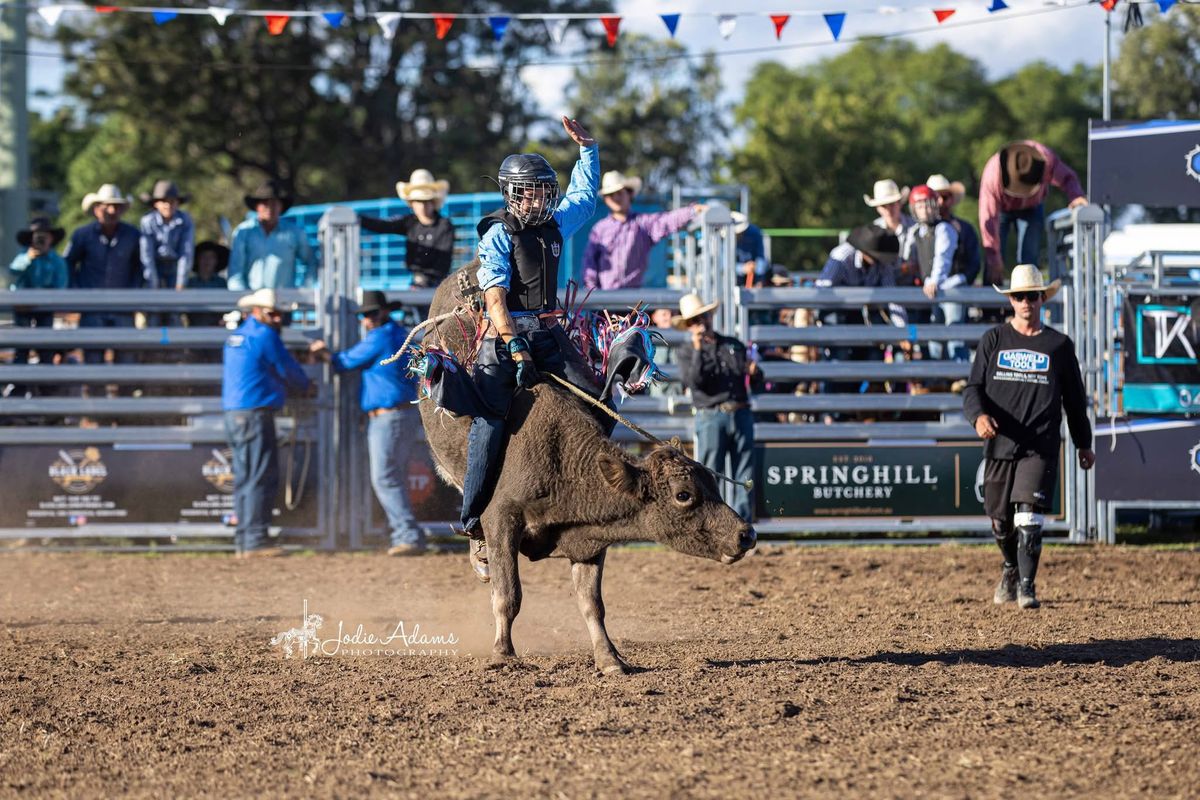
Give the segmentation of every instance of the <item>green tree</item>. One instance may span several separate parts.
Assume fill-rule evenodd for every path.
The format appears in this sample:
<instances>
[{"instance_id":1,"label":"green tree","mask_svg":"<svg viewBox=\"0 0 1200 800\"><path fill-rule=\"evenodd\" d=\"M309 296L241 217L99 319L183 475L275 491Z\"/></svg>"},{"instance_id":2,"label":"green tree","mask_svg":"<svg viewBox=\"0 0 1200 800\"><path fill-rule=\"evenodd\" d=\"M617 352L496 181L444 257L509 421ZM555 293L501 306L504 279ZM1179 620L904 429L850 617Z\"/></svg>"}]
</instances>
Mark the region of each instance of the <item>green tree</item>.
<instances>
[{"instance_id":1,"label":"green tree","mask_svg":"<svg viewBox=\"0 0 1200 800\"><path fill-rule=\"evenodd\" d=\"M638 35L622 35L614 49L596 53L588 63L575 68L566 90L567 105L601 143L603 167L642 177L647 187L664 193L676 182L711 181L714 162L728 132L725 110L719 100L721 89L719 68L712 53L698 59L685 58L686 48L674 40L657 40ZM575 148L563 144L561 135L542 146L557 164L574 162Z\"/></svg>"},{"instance_id":2,"label":"green tree","mask_svg":"<svg viewBox=\"0 0 1200 800\"><path fill-rule=\"evenodd\" d=\"M1113 65L1113 102L1115 118L1134 120L1165 119L1194 119L1200 117L1200 7L1180 4L1165 15L1150 14L1144 27L1130 31L1122 41L1119 54Z\"/></svg>"},{"instance_id":3,"label":"green tree","mask_svg":"<svg viewBox=\"0 0 1200 800\"><path fill-rule=\"evenodd\" d=\"M146 189L155 177L168 176L203 194L202 186L222 178L244 188L270 175L294 186L302 202L389 195L397 179L425 166L464 190L474 186L516 142L525 142L539 114L534 97L520 80L520 59L535 60L549 50L549 37L542 25L514 20L502 44L494 44L484 21L459 20L445 41L434 38L432 20L405 21L392 41L385 40L374 18L355 18L353 0L295 0L292 9L348 13L342 26L335 29L321 17L294 18L281 36L270 36L261 18L233 16L222 27L209 17L184 15L158 27L145 14L67 15L55 31L75 65L65 87L95 119L116 119L105 132L111 143L105 152L100 143L86 155L101 168L82 165L72 173L85 183L108 167L109 174L128 174L136 187ZM608 10L608 0L514 0L505 4L503 13ZM456 4L461 12L500 12L489 0L465 0ZM408 11L443 10L445 2L416 0ZM236 208L240 190L221 208L205 208L201 197L195 205L203 213Z\"/></svg>"}]
</instances>

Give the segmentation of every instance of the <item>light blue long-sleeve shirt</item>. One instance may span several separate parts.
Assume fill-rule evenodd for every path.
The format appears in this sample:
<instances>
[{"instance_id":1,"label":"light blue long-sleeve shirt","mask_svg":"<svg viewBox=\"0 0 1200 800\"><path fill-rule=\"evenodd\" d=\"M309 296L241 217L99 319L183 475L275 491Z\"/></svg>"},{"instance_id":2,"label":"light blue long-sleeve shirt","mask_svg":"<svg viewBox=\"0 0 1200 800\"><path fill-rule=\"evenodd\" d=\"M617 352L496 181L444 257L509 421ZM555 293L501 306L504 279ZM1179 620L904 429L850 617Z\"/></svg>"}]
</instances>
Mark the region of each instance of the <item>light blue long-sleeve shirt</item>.
<instances>
[{"instance_id":1,"label":"light blue long-sleeve shirt","mask_svg":"<svg viewBox=\"0 0 1200 800\"><path fill-rule=\"evenodd\" d=\"M575 233L594 215L600 184L600 167L597 144L580 147L580 158L574 167L567 191L560 201L553 215L564 241ZM509 290L512 267L512 236L502 225L492 225L481 238L477 249L480 265L477 275L480 287L483 291L496 286Z\"/></svg>"},{"instance_id":2,"label":"light blue long-sleeve shirt","mask_svg":"<svg viewBox=\"0 0 1200 800\"><path fill-rule=\"evenodd\" d=\"M228 289L237 291L256 290L262 288L286 289L312 285L315 281L318 266L315 254L308 242L305 230L298 221L282 217L273 231L267 235L253 213L234 230L228 269Z\"/></svg>"},{"instance_id":3,"label":"light blue long-sleeve shirt","mask_svg":"<svg viewBox=\"0 0 1200 800\"><path fill-rule=\"evenodd\" d=\"M194 225L190 215L177 209L170 220L165 220L157 210L152 210L140 219L139 228L141 233L140 254L146 285L152 288L184 288L188 275L191 270L194 257ZM159 277L160 273L171 275L169 283L163 284Z\"/></svg>"},{"instance_id":4,"label":"light blue long-sleeve shirt","mask_svg":"<svg viewBox=\"0 0 1200 800\"><path fill-rule=\"evenodd\" d=\"M68 267L64 258L52 250L31 260L27 252L21 252L12 260L9 269L13 277L10 289L63 289L68 287L69 283Z\"/></svg>"}]
</instances>

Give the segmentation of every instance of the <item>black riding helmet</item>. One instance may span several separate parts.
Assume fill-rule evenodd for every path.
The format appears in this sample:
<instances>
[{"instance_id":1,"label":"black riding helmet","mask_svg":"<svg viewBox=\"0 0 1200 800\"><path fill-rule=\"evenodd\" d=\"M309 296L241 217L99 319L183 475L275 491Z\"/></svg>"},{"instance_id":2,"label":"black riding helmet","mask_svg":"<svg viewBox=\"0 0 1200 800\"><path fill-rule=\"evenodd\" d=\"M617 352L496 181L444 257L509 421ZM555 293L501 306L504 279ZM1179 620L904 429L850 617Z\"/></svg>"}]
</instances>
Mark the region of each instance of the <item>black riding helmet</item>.
<instances>
[{"instance_id":1,"label":"black riding helmet","mask_svg":"<svg viewBox=\"0 0 1200 800\"><path fill-rule=\"evenodd\" d=\"M505 158L500 167L498 175L498 183L503 194L508 211L525 225L538 225L549 221L557 207L560 193L556 172L546 159L538 154L513 154Z\"/></svg>"}]
</instances>

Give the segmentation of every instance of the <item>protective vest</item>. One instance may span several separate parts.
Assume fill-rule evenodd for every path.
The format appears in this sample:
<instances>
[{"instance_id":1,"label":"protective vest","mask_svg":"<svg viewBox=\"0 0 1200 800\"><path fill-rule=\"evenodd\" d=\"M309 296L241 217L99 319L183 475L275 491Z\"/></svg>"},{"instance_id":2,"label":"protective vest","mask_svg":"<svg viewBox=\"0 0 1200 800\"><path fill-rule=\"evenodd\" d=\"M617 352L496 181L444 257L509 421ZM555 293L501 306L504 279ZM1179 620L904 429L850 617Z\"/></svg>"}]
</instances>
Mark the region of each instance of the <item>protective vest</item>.
<instances>
[{"instance_id":1,"label":"protective vest","mask_svg":"<svg viewBox=\"0 0 1200 800\"><path fill-rule=\"evenodd\" d=\"M915 240L915 252L920 269L922 280L929 278L932 272L936 246L935 239L935 230L937 225L950 224L947 220L940 220L933 226L926 226L923 234L919 228L914 232ZM950 275L963 274L965 267L964 260L963 237L959 236L957 240L956 248L953 254Z\"/></svg>"},{"instance_id":2,"label":"protective vest","mask_svg":"<svg viewBox=\"0 0 1200 800\"><path fill-rule=\"evenodd\" d=\"M477 226L480 237L494 224L503 224L512 240L510 285L506 305L510 311L533 311L554 310L558 305L556 293L563 240L557 224L553 219L541 225L526 227L506 210L499 210L484 217Z\"/></svg>"}]
</instances>

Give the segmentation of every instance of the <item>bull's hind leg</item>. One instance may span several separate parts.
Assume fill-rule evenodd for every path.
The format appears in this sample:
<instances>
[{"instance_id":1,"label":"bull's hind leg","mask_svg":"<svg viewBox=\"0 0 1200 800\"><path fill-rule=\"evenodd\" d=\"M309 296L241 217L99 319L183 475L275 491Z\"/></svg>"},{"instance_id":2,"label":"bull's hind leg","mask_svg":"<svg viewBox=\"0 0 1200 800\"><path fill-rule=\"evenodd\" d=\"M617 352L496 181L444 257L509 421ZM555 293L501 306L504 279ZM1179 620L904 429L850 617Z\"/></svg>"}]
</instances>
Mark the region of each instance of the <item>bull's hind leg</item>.
<instances>
[{"instance_id":1,"label":"bull's hind leg","mask_svg":"<svg viewBox=\"0 0 1200 800\"><path fill-rule=\"evenodd\" d=\"M606 551L602 551L599 555L588 561L572 563L572 579L578 606L587 625L593 646L595 664L597 669L606 674L627 674L632 670L623 660L608 636L605 626L605 609L601 592L603 569Z\"/></svg>"},{"instance_id":2,"label":"bull's hind leg","mask_svg":"<svg viewBox=\"0 0 1200 800\"><path fill-rule=\"evenodd\" d=\"M489 519L485 526L491 581L491 599L496 628L491 664L496 666L514 664L517 660L511 637L512 625L521 608L522 596L517 560L518 554L520 525L519 520L507 517L493 525Z\"/></svg>"}]
</instances>

